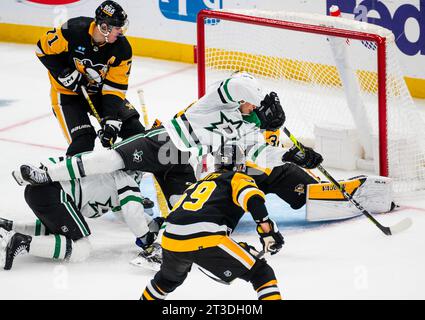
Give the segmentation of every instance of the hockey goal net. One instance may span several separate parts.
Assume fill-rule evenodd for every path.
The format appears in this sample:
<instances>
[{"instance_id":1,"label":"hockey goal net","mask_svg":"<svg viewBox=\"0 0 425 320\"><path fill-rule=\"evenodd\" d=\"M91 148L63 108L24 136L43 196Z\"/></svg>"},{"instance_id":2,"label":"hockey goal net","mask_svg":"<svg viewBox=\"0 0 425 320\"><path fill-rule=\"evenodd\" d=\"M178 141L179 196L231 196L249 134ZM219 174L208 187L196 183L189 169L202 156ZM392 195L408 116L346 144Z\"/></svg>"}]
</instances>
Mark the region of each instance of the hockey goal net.
<instances>
[{"instance_id":1,"label":"hockey goal net","mask_svg":"<svg viewBox=\"0 0 425 320\"><path fill-rule=\"evenodd\" d=\"M203 95L208 85L224 78L236 71L247 71L256 76L268 91L277 91L286 114L286 127L303 143L313 146L315 141L314 128L318 123L333 123L339 126L355 129L362 147L363 157L375 159L375 173L393 178L395 192L399 194L425 189L425 122L409 94L397 60L396 46L392 32L384 28L363 22L336 17L312 14L283 12L269 12L254 10L216 11L202 10L198 16L198 39L197 48L199 95Z\"/></svg>"}]
</instances>

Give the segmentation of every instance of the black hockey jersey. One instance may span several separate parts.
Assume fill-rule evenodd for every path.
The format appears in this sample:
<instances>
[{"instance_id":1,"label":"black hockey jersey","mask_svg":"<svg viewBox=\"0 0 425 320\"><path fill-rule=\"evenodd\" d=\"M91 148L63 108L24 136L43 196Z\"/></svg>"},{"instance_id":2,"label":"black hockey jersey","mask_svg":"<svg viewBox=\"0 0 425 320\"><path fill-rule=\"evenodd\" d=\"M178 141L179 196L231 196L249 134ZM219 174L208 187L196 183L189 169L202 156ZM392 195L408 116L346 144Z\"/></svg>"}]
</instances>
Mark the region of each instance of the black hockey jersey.
<instances>
[{"instance_id":1,"label":"black hockey jersey","mask_svg":"<svg viewBox=\"0 0 425 320\"><path fill-rule=\"evenodd\" d=\"M43 35L37 44L36 54L49 71L49 78L54 89L62 94L75 95L76 93L65 88L56 79L65 68L77 69L81 73L85 75L90 84L90 88L96 89L103 94L102 107L107 108L123 101L128 87L128 81L132 60L132 50L128 40L124 37L120 37L113 43L106 43L99 46L93 42L92 37L96 25L93 18L85 17L77 17L69 20L63 24L61 28L54 28Z\"/></svg>"},{"instance_id":2,"label":"black hockey jersey","mask_svg":"<svg viewBox=\"0 0 425 320\"><path fill-rule=\"evenodd\" d=\"M214 246L220 243L223 237L227 236L234 230L242 216L247 210L248 200L254 197L259 197L264 201L265 197L264 193L259 189L252 178L245 174L239 172L215 173L210 174L187 189L184 194L175 205L167 219L166 227L162 239L162 248L174 251L193 251ZM258 213L251 212L254 219L258 221L263 221L268 216L258 216Z\"/></svg>"}]
</instances>

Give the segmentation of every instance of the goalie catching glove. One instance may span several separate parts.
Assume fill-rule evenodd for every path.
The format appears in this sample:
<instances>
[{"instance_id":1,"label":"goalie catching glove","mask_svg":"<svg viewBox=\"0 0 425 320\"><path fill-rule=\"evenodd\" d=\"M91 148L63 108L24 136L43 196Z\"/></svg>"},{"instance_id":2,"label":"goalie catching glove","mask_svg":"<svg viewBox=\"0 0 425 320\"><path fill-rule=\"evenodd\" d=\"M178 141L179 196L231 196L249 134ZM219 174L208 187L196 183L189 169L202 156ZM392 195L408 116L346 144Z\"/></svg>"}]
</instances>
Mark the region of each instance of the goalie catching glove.
<instances>
[{"instance_id":1,"label":"goalie catching glove","mask_svg":"<svg viewBox=\"0 0 425 320\"><path fill-rule=\"evenodd\" d=\"M282 161L287 162L292 162L303 168L308 169L312 169L316 168L320 164L321 164L323 160L322 156L311 148L303 146L304 152L299 150L295 145L289 149L282 157Z\"/></svg>"},{"instance_id":2,"label":"goalie catching glove","mask_svg":"<svg viewBox=\"0 0 425 320\"><path fill-rule=\"evenodd\" d=\"M281 105L279 98L275 92L270 92L272 93L266 95L264 99L261 102L259 107L254 110L258 117L261 123L260 128L269 131L275 131L281 127L284 123L286 119L285 114Z\"/></svg>"},{"instance_id":3,"label":"goalie catching glove","mask_svg":"<svg viewBox=\"0 0 425 320\"><path fill-rule=\"evenodd\" d=\"M103 147L108 148L106 147L111 147L111 146L116 140L119 133L121 129L122 123L122 121L118 119L114 119L106 118L102 120L101 124L102 128L98 132L98 136Z\"/></svg>"},{"instance_id":4,"label":"goalie catching glove","mask_svg":"<svg viewBox=\"0 0 425 320\"><path fill-rule=\"evenodd\" d=\"M257 225L257 232L260 236L260 240L263 246L263 249L265 253L269 252L273 255L280 251L284 243L284 239L281 233L280 233L276 224L273 220L269 219ZM261 226L264 222L268 224L270 230L266 233Z\"/></svg>"}]
</instances>

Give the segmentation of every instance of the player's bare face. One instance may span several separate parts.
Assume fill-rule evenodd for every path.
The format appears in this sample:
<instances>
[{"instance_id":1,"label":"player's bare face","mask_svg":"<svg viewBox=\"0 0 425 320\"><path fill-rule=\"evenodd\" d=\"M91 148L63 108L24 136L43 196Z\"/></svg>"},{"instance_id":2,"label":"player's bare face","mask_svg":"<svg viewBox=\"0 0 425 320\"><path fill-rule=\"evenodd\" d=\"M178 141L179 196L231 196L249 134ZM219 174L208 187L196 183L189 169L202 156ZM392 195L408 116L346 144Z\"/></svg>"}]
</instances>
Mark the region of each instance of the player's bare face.
<instances>
[{"instance_id":1,"label":"player's bare face","mask_svg":"<svg viewBox=\"0 0 425 320\"><path fill-rule=\"evenodd\" d=\"M242 102L244 103L240 104L239 109L242 114L248 115L252 113L256 107L256 106L248 102Z\"/></svg>"},{"instance_id":2,"label":"player's bare face","mask_svg":"<svg viewBox=\"0 0 425 320\"><path fill-rule=\"evenodd\" d=\"M116 41L119 36L123 35L123 31L121 27L112 27L110 33L108 35L108 43L112 43Z\"/></svg>"}]
</instances>

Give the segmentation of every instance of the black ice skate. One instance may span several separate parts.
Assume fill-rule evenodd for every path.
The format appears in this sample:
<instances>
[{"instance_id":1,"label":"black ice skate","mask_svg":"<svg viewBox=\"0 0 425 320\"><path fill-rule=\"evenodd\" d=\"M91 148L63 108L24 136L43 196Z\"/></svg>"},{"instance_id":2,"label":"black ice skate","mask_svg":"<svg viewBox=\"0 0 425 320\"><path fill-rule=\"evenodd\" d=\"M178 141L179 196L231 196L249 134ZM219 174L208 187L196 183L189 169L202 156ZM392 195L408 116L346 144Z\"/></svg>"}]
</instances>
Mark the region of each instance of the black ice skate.
<instances>
[{"instance_id":1,"label":"black ice skate","mask_svg":"<svg viewBox=\"0 0 425 320\"><path fill-rule=\"evenodd\" d=\"M5 261L4 268L5 270L9 270L12 268L13 262L16 256L23 254L28 253L30 248L30 243L32 239L31 236L24 235L19 233L15 233L10 239L7 245L5 255Z\"/></svg>"},{"instance_id":2,"label":"black ice skate","mask_svg":"<svg viewBox=\"0 0 425 320\"><path fill-rule=\"evenodd\" d=\"M2 228L6 230L6 231L10 231L12 230L13 222L13 221L5 219L0 217L0 228Z\"/></svg>"},{"instance_id":3,"label":"black ice skate","mask_svg":"<svg viewBox=\"0 0 425 320\"><path fill-rule=\"evenodd\" d=\"M46 170L41 168L36 167L31 165L21 165L19 170L12 171L12 175L19 185L44 185L48 184L52 182Z\"/></svg>"}]
</instances>

